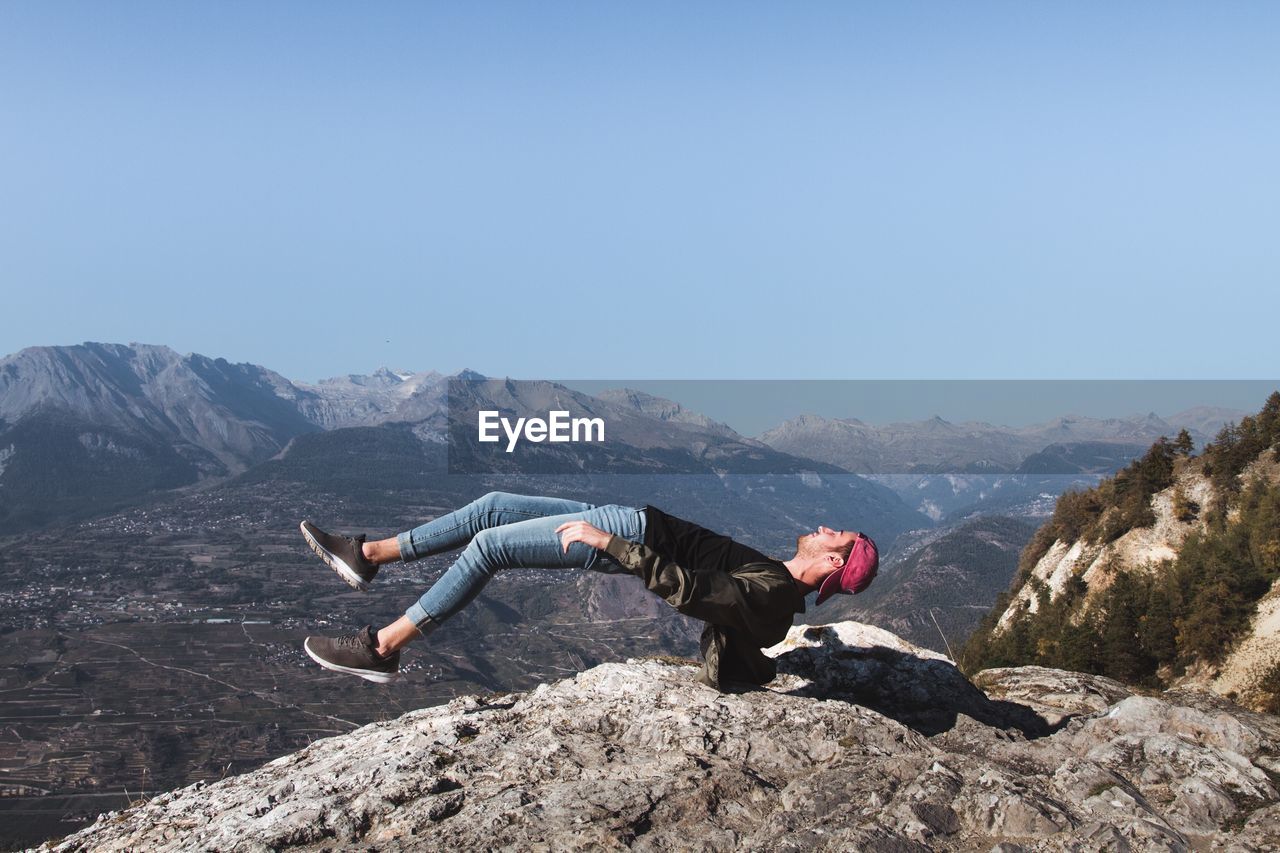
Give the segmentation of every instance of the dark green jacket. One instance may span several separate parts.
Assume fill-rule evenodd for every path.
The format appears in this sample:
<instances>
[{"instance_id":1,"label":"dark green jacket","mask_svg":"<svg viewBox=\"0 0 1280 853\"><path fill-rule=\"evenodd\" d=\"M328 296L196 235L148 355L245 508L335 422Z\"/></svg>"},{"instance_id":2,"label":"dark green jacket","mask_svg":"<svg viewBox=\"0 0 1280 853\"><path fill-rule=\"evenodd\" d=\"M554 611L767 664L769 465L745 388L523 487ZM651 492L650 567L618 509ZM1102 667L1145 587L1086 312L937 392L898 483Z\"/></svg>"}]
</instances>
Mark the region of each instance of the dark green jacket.
<instances>
[{"instance_id":1,"label":"dark green jacket","mask_svg":"<svg viewBox=\"0 0 1280 853\"><path fill-rule=\"evenodd\" d=\"M643 580L650 591L665 599L677 611L708 623L700 639L704 666L697 680L723 691L727 682L746 682L762 686L776 676L775 662L759 650L782 641L791 627L794 614L805 610L804 598L788 570L775 563L753 561L728 572L691 569L677 565L643 544L612 536L605 550L623 567Z\"/></svg>"}]
</instances>

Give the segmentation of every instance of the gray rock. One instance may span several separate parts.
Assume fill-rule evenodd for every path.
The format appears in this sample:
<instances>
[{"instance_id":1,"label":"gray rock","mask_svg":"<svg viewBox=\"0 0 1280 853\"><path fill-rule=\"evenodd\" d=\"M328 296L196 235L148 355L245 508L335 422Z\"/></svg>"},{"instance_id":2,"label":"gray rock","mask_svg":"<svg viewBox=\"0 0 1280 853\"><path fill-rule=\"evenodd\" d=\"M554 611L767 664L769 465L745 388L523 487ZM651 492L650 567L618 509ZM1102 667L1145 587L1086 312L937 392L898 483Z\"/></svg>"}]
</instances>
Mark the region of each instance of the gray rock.
<instances>
[{"instance_id":1,"label":"gray rock","mask_svg":"<svg viewBox=\"0 0 1280 853\"><path fill-rule=\"evenodd\" d=\"M46 851L428 849L577 850L606 848L921 851L1280 850L1280 778L1262 764L1280 755L1280 720L1237 709L1223 701L1185 703L1180 695L1136 696L1110 681L1038 668L1006 669L978 675L978 683L1000 686L996 697L981 692L943 658L868 625L800 626L775 650L781 675L769 688L724 695L691 681L696 669L647 659L607 664L523 694L461 699L325 740L241 776L179 790L98 822Z\"/></svg>"}]
</instances>

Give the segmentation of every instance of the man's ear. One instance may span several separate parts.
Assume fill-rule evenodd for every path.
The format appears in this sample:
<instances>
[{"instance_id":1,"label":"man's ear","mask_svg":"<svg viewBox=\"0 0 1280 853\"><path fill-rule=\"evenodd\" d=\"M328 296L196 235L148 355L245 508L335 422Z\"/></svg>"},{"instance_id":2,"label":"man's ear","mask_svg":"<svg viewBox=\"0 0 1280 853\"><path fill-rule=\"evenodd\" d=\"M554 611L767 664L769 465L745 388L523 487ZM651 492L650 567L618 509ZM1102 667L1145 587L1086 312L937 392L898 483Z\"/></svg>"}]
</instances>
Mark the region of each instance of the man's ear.
<instances>
[{"instance_id":1,"label":"man's ear","mask_svg":"<svg viewBox=\"0 0 1280 853\"><path fill-rule=\"evenodd\" d=\"M845 559L837 552L830 552L826 555L828 561L834 569L841 569L845 563Z\"/></svg>"}]
</instances>

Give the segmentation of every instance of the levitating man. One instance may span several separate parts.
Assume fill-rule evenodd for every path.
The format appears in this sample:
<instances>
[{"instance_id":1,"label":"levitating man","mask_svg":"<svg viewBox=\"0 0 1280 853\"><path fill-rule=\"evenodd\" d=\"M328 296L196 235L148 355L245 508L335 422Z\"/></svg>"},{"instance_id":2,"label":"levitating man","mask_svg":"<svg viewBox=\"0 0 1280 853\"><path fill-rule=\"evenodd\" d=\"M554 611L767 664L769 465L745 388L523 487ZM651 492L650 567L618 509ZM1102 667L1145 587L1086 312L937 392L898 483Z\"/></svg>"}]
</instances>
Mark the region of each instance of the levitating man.
<instances>
[{"instance_id":1,"label":"levitating man","mask_svg":"<svg viewBox=\"0 0 1280 853\"><path fill-rule=\"evenodd\" d=\"M704 665L698 680L722 690L728 682L767 683L777 674L773 661L760 651L784 639L796 613L805 611L804 595L817 588L817 605L836 593L856 594L867 588L878 571L878 549L864 533L820 527L797 538L795 557L781 562L722 535L649 506L596 505L557 498L492 492L460 509L381 542L329 534L305 520L300 527L311 548L352 587L366 592L383 563L409 561L462 548L459 558L399 619L376 631L370 625L354 634L335 638L307 637L304 646L309 656L325 668L383 683L399 676L400 650L413 640L430 634L474 599L496 571L517 568L570 568L634 574L678 611L707 623L700 642Z\"/></svg>"}]
</instances>

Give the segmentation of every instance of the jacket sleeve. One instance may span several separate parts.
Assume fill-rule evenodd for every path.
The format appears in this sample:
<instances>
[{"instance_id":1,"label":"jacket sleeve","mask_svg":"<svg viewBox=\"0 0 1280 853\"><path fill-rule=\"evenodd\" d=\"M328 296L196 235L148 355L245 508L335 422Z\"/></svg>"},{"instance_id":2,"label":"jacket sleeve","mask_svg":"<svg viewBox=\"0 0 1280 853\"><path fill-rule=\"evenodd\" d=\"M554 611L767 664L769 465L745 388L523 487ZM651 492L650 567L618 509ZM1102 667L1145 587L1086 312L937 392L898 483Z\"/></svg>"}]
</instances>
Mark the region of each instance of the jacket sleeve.
<instances>
[{"instance_id":1,"label":"jacket sleeve","mask_svg":"<svg viewBox=\"0 0 1280 853\"><path fill-rule=\"evenodd\" d=\"M642 543L626 540L615 535L611 537L605 551L626 569L641 578L649 590L663 598L679 612L712 624L737 629L754 636L757 619L753 619L752 589L749 583L730 574L716 571L692 571L666 559Z\"/></svg>"}]
</instances>

